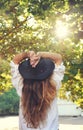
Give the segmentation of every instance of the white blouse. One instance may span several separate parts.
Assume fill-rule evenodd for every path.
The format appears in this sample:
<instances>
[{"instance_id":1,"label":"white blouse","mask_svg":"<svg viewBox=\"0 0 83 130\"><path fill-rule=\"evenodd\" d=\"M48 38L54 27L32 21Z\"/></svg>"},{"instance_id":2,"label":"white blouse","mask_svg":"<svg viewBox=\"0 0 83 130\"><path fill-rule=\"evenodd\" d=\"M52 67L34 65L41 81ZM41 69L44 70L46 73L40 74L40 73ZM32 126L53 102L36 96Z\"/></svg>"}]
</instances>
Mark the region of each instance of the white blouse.
<instances>
[{"instance_id":1,"label":"white blouse","mask_svg":"<svg viewBox=\"0 0 83 130\"><path fill-rule=\"evenodd\" d=\"M23 117L22 112L21 106L20 105L19 112L19 130L58 130L58 115L57 102L57 98L55 98L51 105L51 107L47 115L46 124L45 126L41 125L40 127L42 128L32 129L34 128L27 128L26 123ZM18 67L20 65L13 63L15 62L11 61L10 66L11 66L12 82L12 83L16 90L18 95L21 97L22 93L23 83L23 79L19 72ZM62 64L57 66L55 63L55 67L52 78L53 78L53 79L56 83L56 88L58 91L61 86L61 82L64 76L65 69L65 65L64 67L63 63L60 63Z\"/></svg>"}]
</instances>

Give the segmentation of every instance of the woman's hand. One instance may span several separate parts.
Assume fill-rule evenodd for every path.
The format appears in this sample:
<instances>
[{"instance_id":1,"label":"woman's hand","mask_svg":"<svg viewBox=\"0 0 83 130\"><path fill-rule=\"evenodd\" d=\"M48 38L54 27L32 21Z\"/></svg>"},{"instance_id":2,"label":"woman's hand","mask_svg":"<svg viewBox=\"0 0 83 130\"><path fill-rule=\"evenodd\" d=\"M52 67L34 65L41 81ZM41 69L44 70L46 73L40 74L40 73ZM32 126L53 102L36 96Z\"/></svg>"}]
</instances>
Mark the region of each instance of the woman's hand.
<instances>
[{"instance_id":1,"label":"woman's hand","mask_svg":"<svg viewBox=\"0 0 83 130\"><path fill-rule=\"evenodd\" d=\"M29 53L30 63L32 67L36 67L36 66L38 63L40 59L40 55L39 57L34 51L30 51Z\"/></svg>"}]
</instances>

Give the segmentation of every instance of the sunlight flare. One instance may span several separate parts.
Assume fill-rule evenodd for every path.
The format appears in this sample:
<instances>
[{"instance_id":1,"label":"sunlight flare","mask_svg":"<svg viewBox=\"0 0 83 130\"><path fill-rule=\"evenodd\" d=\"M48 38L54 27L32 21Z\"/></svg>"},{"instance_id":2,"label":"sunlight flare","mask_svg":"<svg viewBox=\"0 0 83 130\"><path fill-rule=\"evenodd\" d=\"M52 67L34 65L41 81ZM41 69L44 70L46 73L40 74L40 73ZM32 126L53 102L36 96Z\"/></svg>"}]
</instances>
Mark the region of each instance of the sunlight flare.
<instances>
[{"instance_id":1,"label":"sunlight flare","mask_svg":"<svg viewBox=\"0 0 83 130\"><path fill-rule=\"evenodd\" d=\"M57 21L56 24L56 36L60 39L67 37L69 32L68 29L67 25L66 25L61 21Z\"/></svg>"}]
</instances>

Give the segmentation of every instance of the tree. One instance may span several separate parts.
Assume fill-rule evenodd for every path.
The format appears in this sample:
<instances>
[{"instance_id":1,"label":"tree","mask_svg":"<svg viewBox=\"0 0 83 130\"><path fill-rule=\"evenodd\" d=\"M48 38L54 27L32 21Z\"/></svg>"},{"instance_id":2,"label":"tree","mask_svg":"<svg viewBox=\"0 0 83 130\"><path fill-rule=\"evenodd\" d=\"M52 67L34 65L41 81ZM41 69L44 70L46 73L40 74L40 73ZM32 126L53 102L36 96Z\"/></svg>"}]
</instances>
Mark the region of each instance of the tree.
<instances>
[{"instance_id":1,"label":"tree","mask_svg":"<svg viewBox=\"0 0 83 130\"><path fill-rule=\"evenodd\" d=\"M83 80L82 82L83 74L83 40L79 38L78 32L80 29L80 24L83 18L82 14L83 12L83 5L81 0L51 0L21 0L11 0L13 1L7 0L3 0L0 2L1 14L0 12L1 17L0 22L0 51L1 63L4 57L5 63L5 65L7 61L9 62L15 53L17 53L21 51L27 51L32 49L36 51L41 51L41 50L56 52L56 51L61 53L64 59L64 60L66 67L66 71L63 86L61 90L60 97L63 97L68 98L75 102L79 103L82 108L83 108L82 104L83 104L82 96L83 94ZM4 71L2 68L1 73L2 84L6 78L6 77L2 80ZM65 38L64 32L66 35L67 33L67 27L69 31ZM63 95L63 94L65 90L66 95ZM9 70L5 72L9 74ZM1 91L3 86L4 85L1 85Z\"/></svg>"}]
</instances>

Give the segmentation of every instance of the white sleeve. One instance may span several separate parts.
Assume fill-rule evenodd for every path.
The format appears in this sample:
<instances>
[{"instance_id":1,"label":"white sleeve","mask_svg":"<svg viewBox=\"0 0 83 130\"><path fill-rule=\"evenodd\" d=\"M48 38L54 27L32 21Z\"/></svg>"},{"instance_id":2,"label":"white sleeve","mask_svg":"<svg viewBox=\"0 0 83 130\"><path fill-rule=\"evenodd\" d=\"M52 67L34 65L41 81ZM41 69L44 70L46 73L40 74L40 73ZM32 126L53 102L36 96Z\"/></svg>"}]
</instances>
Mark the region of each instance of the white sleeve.
<instances>
[{"instance_id":1,"label":"white sleeve","mask_svg":"<svg viewBox=\"0 0 83 130\"><path fill-rule=\"evenodd\" d=\"M20 65L15 64L12 60L10 64L11 68L11 72L12 78L12 83L16 90L18 95L21 96L22 94L23 83L23 79L19 72L18 67Z\"/></svg>"},{"instance_id":2,"label":"white sleeve","mask_svg":"<svg viewBox=\"0 0 83 130\"><path fill-rule=\"evenodd\" d=\"M65 66L63 64L62 62L61 64L57 66L55 63L55 67L52 78L56 83L56 89L58 90L61 86L61 82L63 79L65 70Z\"/></svg>"}]
</instances>

